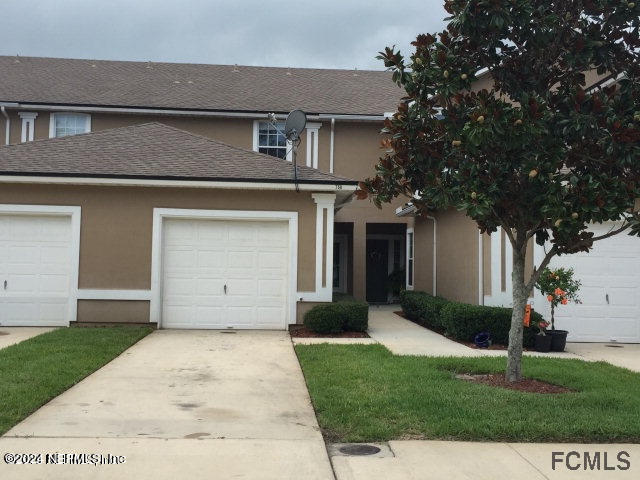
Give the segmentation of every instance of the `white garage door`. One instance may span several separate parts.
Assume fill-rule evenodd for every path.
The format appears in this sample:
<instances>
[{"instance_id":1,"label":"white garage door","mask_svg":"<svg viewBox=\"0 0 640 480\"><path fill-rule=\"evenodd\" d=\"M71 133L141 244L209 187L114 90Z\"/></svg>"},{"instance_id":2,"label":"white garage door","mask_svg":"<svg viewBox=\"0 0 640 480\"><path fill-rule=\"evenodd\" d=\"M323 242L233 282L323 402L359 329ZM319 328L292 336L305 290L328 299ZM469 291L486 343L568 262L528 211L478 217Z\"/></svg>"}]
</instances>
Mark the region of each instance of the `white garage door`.
<instances>
[{"instance_id":1,"label":"white garage door","mask_svg":"<svg viewBox=\"0 0 640 480\"><path fill-rule=\"evenodd\" d=\"M283 329L287 326L289 245L288 222L272 221L253 221L166 219L164 223L163 259L162 326L166 328L194 328Z\"/></svg>"},{"instance_id":2,"label":"white garage door","mask_svg":"<svg viewBox=\"0 0 640 480\"><path fill-rule=\"evenodd\" d=\"M595 243L592 252L558 257L552 263L552 267L574 267L576 277L583 283L579 294L582 304L571 304L559 307L556 311L556 328L570 330L568 341L640 343L640 239L623 233ZM613 227L612 223L593 227L596 236L607 232Z\"/></svg>"},{"instance_id":3,"label":"white garage door","mask_svg":"<svg viewBox=\"0 0 640 480\"><path fill-rule=\"evenodd\" d=\"M0 215L0 325L9 326L38 326L67 325L69 320L69 296L71 285L71 249L72 237L71 218L66 216Z\"/></svg>"}]
</instances>

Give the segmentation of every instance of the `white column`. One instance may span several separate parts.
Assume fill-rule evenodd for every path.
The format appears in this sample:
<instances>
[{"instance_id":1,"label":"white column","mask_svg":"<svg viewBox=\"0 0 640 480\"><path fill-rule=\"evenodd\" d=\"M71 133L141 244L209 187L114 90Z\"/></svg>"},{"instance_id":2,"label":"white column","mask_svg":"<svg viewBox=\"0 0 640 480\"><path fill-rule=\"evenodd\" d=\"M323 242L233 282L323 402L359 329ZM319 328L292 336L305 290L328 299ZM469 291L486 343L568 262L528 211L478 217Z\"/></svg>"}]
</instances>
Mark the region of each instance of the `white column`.
<instances>
[{"instance_id":1,"label":"white column","mask_svg":"<svg viewBox=\"0 0 640 480\"><path fill-rule=\"evenodd\" d=\"M334 224L334 209L336 194L327 194L315 193L311 195L317 205L316 216L316 277L315 296L318 301L332 301L333 279L333 246ZM324 278L323 275L323 258L325 262L326 268ZM324 225L325 210L326 212L326 234L325 236ZM326 236L326 248L323 250L323 240ZM326 256L323 256L323 251L326 250Z\"/></svg>"},{"instance_id":2,"label":"white column","mask_svg":"<svg viewBox=\"0 0 640 480\"><path fill-rule=\"evenodd\" d=\"M35 119L38 115L38 112L19 112L18 114L22 121L21 138L21 142L34 141Z\"/></svg>"},{"instance_id":3,"label":"white column","mask_svg":"<svg viewBox=\"0 0 640 480\"><path fill-rule=\"evenodd\" d=\"M318 169L318 136L319 130L323 124L320 123L307 123L306 128L307 133L306 144L306 166Z\"/></svg>"}]
</instances>

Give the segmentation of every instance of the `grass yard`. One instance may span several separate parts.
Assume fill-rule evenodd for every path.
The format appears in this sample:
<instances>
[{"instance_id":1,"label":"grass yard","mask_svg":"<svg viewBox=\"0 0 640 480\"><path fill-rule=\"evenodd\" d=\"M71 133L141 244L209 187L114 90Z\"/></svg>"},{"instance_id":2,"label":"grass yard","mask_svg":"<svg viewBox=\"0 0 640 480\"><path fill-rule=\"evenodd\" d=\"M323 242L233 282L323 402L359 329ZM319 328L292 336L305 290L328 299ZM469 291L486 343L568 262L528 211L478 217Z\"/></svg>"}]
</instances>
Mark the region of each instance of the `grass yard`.
<instances>
[{"instance_id":1,"label":"grass yard","mask_svg":"<svg viewBox=\"0 0 640 480\"><path fill-rule=\"evenodd\" d=\"M32 338L0 350L0 434L2 434L43 405L110 361L149 333L151 329L147 327L110 327L108 328L61 328Z\"/></svg>"},{"instance_id":2,"label":"grass yard","mask_svg":"<svg viewBox=\"0 0 640 480\"><path fill-rule=\"evenodd\" d=\"M440 439L532 442L640 442L640 375L602 362L590 363L577 360L526 357L523 361L524 376L571 388L576 392L559 394L537 394L497 388L455 379L453 373L493 373L505 371L506 357L458 358L434 358L410 356L395 356L381 345L322 345L296 345L296 349L321 428L330 441L355 442L385 441L395 439Z\"/></svg>"}]
</instances>

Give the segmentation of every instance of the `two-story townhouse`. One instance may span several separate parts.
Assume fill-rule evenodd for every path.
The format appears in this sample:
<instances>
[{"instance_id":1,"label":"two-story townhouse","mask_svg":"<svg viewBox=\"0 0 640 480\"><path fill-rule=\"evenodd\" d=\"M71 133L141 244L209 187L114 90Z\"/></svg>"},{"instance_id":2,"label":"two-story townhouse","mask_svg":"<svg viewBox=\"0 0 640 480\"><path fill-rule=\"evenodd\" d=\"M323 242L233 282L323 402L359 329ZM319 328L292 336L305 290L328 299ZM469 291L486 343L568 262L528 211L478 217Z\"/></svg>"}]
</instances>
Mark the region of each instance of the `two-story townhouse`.
<instances>
[{"instance_id":1,"label":"two-story townhouse","mask_svg":"<svg viewBox=\"0 0 640 480\"><path fill-rule=\"evenodd\" d=\"M0 57L0 135L5 145L0 150L0 324L66 324L70 322L158 322L164 326L280 328L300 320L304 312L317 302L330 301L334 290L376 303L390 299L388 276L405 268L407 231L414 219L394 215L401 201L380 210L367 201L351 201L358 180L370 176L379 156L380 131L385 114L394 110L401 94L386 72L9 57ZM298 182L294 184L291 147L266 117L272 111L281 123L293 108L307 112L307 123L297 150Z\"/></svg>"}]
</instances>

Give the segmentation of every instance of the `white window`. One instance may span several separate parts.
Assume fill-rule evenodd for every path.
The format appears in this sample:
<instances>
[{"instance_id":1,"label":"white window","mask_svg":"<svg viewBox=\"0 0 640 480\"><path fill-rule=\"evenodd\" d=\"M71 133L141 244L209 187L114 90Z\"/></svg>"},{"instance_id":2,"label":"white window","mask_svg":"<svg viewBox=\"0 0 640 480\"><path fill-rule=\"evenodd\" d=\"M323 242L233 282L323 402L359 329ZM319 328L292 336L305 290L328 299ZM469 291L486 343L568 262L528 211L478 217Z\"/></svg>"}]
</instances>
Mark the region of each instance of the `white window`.
<instances>
[{"instance_id":1,"label":"white window","mask_svg":"<svg viewBox=\"0 0 640 480\"><path fill-rule=\"evenodd\" d=\"M19 112L18 114L21 119L22 124L21 127L21 142L26 142L34 140L35 125L35 120L39 113L33 112Z\"/></svg>"},{"instance_id":2,"label":"white window","mask_svg":"<svg viewBox=\"0 0 640 480\"><path fill-rule=\"evenodd\" d=\"M285 125L284 122L278 122L275 126L269 122L265 121L254 121L253 150L255 151L291 161L292 158L291 145L286 139L283 134Z\"/></svg>"},{"instance_id":3,"label":"white window","mask_svg":"<svg viewBox=\"0 0 640 480\"><path fill-rule=\"evenodd\" d=\"M50 138L60 137L91 132L91 118L89 114L67 113L52 113L50 117L50 130L49 134Z\"/></svg>"},{"instance_id":4,"label":"white window","mask_svg":"<svg viewBox=\"0 0 640 480\"><path fill-rule=\"evenodd\" d=\"M406 290L413 290L414 282L414 228L407 228L406 243Z\"/></svg>"}]
</instances>

